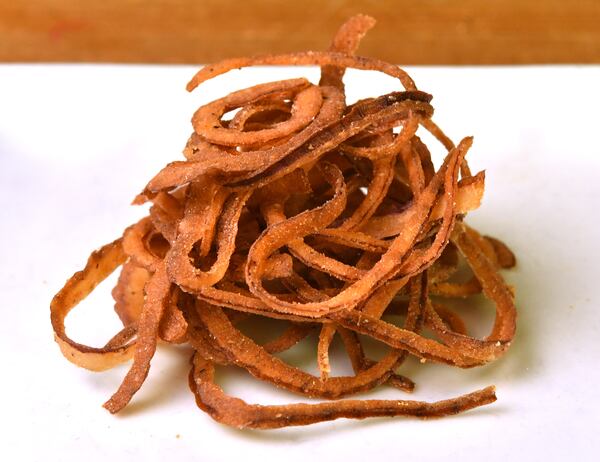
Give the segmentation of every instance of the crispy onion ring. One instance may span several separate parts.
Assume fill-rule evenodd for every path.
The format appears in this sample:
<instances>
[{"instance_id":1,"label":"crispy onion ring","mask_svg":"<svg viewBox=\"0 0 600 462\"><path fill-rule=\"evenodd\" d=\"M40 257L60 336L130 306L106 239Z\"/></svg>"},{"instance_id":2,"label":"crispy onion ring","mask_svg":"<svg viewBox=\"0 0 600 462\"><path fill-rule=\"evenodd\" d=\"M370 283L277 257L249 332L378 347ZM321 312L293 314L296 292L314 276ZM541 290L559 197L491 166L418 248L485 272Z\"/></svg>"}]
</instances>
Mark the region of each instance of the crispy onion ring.
<instances>
[{"instance_id":1,"label":"crispy onion ring","mask_svg":"<svg viewBox=\"0 0 600 462\"><path fill-rule=\"evenodd\" d=\"M210 103L197 110L192 119L192 123L196 133L211 143L228 146L242 146L260 144L289 135L305 127L318 114L322 101L322 96L318 87L312 86L304 79L291 80L258 85L248 89L232 93L225 97ZM243 132L239 130L222 127L220 120L224 113L244 106L252 101L269 94L298 89L291 111L291 117L284 122L277 123L271 128L249 132Z\"/></svg>"}]
</instances>

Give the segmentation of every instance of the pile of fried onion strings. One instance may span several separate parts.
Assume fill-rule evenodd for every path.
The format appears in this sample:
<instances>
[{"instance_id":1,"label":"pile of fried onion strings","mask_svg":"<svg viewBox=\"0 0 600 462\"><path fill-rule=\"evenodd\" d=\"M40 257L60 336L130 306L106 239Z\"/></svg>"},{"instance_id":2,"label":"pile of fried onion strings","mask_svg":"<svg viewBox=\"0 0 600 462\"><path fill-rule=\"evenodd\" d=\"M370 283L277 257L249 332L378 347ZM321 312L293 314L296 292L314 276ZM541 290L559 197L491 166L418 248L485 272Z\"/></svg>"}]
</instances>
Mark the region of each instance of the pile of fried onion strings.
<instances>
[{"instance_id":1,"label":"pile of fried onion strings","mask_svg":"<svg viewBox=\"0 0 600 462\"><path fill-rule=\"evenodd\" d=\"M465 138L456 146L432 120L431 95L418 90L410 76L399 67L379 60L353 55L362 37L375 24L372 18L361 15L350 18L337 32L328 51L294 53L225 60L202 68L188 84L188 90L231 70L256 65L317 65L322 69L318 86L303 78L270 82L237 91L199 108L191 119L194 130L184 150L185 160L170 163L153 178L133 203L150 203L149 215L126 229L122 237L92 253L85 268L70 279L51 302L51 319L56 339L65 357L76 365L98 372L132 359L131 367L118 390L103 406L114 414L125 407L146 379L158 342L188 344L194 351L189 381L198 406L219 422L239 428L276 428L346 418L389 416L442 417L496 401L494 386L434 403L405 400L341 399L385 384L410 393L415 383L396 372L408 356L465 368L486 364L505 354L515 333L514 294L497 271L515 266L514 254L499 240L481 235L463 222L466 213L478 207L484 191L484 173L472 174L465 158L473 139ZM113 292L115 309L124 326L103 348L94 348L73 341L64 330L67 314L118 267L121 272ZM306 397L321 398L325 402L282 405L253 405L227 395L214 381L215 365L234 365L245 369L254 377ZM379 71L399 80L401 90L347 104L342 79L346 68ZM482 293L494 303L496 312L492 331L483 340L469 335L462 318L443 301ZM317 377L287 363L277 355L307 338L312 339L320 373ZM239 323L259 322L267 316L287 325L277 337L261 344L242 332ZM332 376L328 352L336 334L340 337L354 370L354 376ZM428 148L416 134L419 128L430 132L443 146L446 156L436 171ZM377 360L371 359L364 350L365 335L387 347L387 353ZM461 264L471 273L465 283L455 277ZM388 321L402 319L401 326Z\"/></svg>"}]
</instances>

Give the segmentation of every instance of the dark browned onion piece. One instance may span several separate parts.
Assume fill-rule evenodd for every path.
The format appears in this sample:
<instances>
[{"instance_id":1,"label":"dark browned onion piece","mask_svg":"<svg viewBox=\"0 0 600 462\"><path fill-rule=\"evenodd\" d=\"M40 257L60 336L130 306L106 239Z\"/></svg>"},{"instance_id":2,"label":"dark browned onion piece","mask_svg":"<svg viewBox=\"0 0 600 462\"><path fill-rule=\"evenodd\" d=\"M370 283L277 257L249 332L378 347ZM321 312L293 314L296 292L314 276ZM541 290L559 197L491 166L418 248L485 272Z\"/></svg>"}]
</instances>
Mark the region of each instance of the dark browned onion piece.
<instances>
[{"instance_id":1,"label":"dark browned onion piece","mask_svg":"<svg viewBox=\"0 0 600 462\"><path fill-rule=\"evenodd\" d=\"M433 403L399 400L346 400L316 404L265 405L250 405L240 399L227 396L218 385L214 384L214 366L197 353L193 357L193 365L189 379L190 387L194 393L197 405L217 421L227 425L242 429L246 428L269 429L310 424L342 418L362 419L372 417L414 416L425 419L449 416L496 401L495 390L493 386L451 399Z\"/></svg>"}]
</instances>

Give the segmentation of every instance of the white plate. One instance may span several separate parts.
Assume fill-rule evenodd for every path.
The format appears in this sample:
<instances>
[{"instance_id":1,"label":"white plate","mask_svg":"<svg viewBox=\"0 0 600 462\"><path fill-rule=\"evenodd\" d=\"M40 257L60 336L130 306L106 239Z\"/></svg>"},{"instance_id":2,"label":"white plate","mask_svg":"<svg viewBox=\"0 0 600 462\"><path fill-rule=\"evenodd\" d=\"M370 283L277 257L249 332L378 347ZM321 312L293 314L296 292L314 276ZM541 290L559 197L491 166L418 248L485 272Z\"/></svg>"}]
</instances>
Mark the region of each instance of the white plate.
<instances>
[{"instance_id":1,"label":"white plate","mask_svg":"<svg viewBox=\"0 0 600 462\"><path fill-rule=\"evenodd\" d=\"M252 83L306 73L301 69L243 71L210 83L190 95L183 88L194 69L185 67L2 65L0 69L0 215L2 320L0 324L4 441L1 450L5 460L147 460L274 460L285 460L391 458L410 460L438 460L445 457L468 459L590 460L600 447L596 433L599 423L600 300L598 294L600 243L600 149L597 137L600 67L448 68L410 68L419 87L434 94L435 119L454 139L475 134L475 145L469 155L473 168L487 170L487 188L482 208L468 217L470 223L505 240L516 252L520 264L506 276L518 291L518 335L506 358L483 368L465 371L437 365L409 363L406 370L419 384L412 398L434 400L453 396L495 383L499 401L484 408L443 420L385 419L358 422L345 420L268 432L233 430L220 425L196 408L186 383L188 351L176 348L161 349L145 385L122 415L112 416L100 407L121 381L125 368L97 374L76 368L62 358L52 338L47 304L69 275L82 267L91 250L119 235L124 227L145 213L127 205L148 179L167 162L177 159L191 129L189 118L199 103ZM99 344L118 328L106 283L68 321L78 339ZM290 402L298 399L236 373L226 376L225 389L252 402ZM385 93L396 86L393 80L353 71L348 79L351 96ZM399 391L384 389L367 396L406 398Z\"/></svg>"}]
</instances>

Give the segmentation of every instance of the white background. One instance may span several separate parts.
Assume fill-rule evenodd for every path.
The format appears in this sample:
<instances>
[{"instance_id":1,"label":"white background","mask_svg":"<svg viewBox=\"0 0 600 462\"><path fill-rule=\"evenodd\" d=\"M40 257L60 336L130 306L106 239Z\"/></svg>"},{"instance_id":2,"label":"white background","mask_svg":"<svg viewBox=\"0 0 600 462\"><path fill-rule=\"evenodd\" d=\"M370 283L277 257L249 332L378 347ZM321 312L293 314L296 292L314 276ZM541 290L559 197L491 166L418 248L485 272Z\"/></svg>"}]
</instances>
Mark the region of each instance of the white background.
<instances>
[{"instance_id":1,"label":"white background","mask_svg":"<svg viewBox=\"0 0 600 462\"><path fill-rule=\"evenodd\" d=\"M516 286L519 313L517 338L507 356L492 365L468 371L412 361L402 370L418 383L412 397L384 387L368 397L433 400L444 399L495 383L499 400L495 404L451 418L429 421L406 419L340 420L308 427L269 431L239 431L222 426L197 409L187 383L189 349L168 347L159 350L146 383L126 410L114 417L100 407L124 377L125 367L102 373L91 373L64 361L52 339L48 307L52 296L73 272L83 267L91 250L119 236L125 226L142 216L146 209L129 207L130 200L163 165L178 158L192 127L188 122L197 105L253 83L300 75L318 76L315 70L255 70L231 73L188 94L183 87L195 70L189 67L1 65L0 72L0 292L2 299L0 330L2 460L203 460L301 460L374 459L435 460L458 457L462 460L592 460L598 451L600 358L600 299L598 292L600 269L600 149L598 141L600 67L448 68L409 68L419 88L434 94L435 119L455 141L466 135L476 135L469 157L474 170L487 169L486 192L482 208L470 215L467 222L506 241L517 253L519 264L506 278ZM103 284L69 319L68 326L74 338L101 346L120 326L112 310L109 284ZM225 390L250 402L277 403L298 401L297 397L249 379L243 371L222 375ZM398 87L392 79L354 72L348 78L350 98L384 93ZM475 325L474 330L483 334L487 325ZM489 324L491 309L486 307L485 322Z\"/></svg>"}]
</instances>

